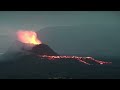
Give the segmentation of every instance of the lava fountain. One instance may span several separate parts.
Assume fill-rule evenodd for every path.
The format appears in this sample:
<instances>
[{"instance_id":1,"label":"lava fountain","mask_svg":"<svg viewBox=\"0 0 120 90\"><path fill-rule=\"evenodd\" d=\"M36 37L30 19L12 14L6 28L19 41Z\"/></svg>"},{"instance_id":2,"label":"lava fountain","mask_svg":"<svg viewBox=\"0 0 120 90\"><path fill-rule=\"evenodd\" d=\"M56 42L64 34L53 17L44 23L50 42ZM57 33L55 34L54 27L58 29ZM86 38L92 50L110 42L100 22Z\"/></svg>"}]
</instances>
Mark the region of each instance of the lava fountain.
<instances>
[{"instance_id":1,"label":"lava fountain","mask_svg":"<svg viewBox=\"0 0 120 90\"><path fill-rule=\"evenodd\" d=\"M37 37L37 36L36 32L32 31L27 31L21 30L17 32L17 37L20 42L28 44L32 44L37 45L42 43Z\"/></svg>"},{"instance_id":2,"label":"lava fountain","mask_svg":"<svg viewBox=\"0 0 120 90\"><path fill-rule=\"evenodd\" d=\"M92 65L86 61L91 61L97 63L101 65L106 64L110 64L113 62L106 62L101 60L97 60L91 57L85 57L71 56L61 56L60 55L58 56L54 54L56 53L53 53L54 55L50 56L52 55L50 55L53 51L48 48L49 49L45 49L48 47L44 44L42 44L42 43L37 37L37 36L36 32L32 31L27 31L21 30L17 32L17 37L20 42L30 45L28 44L32 45L31 44L35 46L33 48L37 46L38 48L35 49L35 51L39 51L39 53L37 53L37 54L32 51L31 52L31 53L36 55L37 56L42 59L43 58L49 60L55 60L66 59L70 60L68 59L77 60L82 63L89 65ZM48 52L49 51L51 52Z\"/></svg>"}]
</instances>

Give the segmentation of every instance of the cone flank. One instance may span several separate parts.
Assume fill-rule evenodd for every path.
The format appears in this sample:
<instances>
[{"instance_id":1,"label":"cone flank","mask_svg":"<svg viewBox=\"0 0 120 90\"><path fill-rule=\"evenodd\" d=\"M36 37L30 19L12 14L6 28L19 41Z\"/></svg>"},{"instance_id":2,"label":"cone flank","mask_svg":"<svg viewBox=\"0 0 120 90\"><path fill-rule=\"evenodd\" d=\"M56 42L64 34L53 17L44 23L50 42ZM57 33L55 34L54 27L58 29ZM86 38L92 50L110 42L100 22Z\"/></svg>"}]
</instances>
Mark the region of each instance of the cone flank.
<instances>
[{"instance_id":1,"label":"cone flank","mask_svg":"<svg viewBox=\"0 0 120 90\"><path fill-rule=\"evenodd\" d=\"M34 53L41 55L52 55L56 56L59 55L48 46L49 45L43 44L38 44L40 45L35 45L32 49L31 51Z\"/></svg>"}]
</instances>

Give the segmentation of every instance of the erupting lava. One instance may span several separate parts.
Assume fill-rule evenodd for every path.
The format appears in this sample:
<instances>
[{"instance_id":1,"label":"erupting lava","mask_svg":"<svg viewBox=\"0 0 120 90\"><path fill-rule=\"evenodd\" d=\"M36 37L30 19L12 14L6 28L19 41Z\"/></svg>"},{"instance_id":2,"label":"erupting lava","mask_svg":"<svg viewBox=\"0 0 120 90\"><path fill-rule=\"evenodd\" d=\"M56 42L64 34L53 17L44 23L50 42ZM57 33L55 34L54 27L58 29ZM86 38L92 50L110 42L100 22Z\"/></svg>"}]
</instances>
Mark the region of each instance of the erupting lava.
<instances>
[{"instance_id":1,"label":"erupting lava","mask_svg":"<svg viewBox=\"0 0 120 90\"><path fill-rule=\"evenodd\" d=\"M41 58L47 58L49 60L55 60L62 59L66 59L70 60L68 59L78 60L78 61L88 65L93 65L86 61L91 61L101 65L106 64L111 64L113 62L107 62L99 60L95 60L94 58L90 57L85 57L71 56L53 56L41 55L37 55Z\"/></svg>"},{"instance_id":2,"label":"erupting lava","mask_svg":"<svg viewBox=\"0 0 120 90\"><path fill-rule=\"evenodd\" d=\"M34 44L35 45L43 43L37 38L37 36L36 32L32 31L27 31L21 30L17 32L17 36L18 40L22 42L23 43Z\"/></svg>"},{"instance_id":3,"label":"erupting lava","mask_svg":"<svg viewBox=\"0 0 120 90\"><path fill-rule=\"evenodd\" d=\"M23 43L31 44L36 45L32 48L31 53L37 54L35 55L39 56L42 60L42 58L49 60L53 60L66 59L78 60L78 61L88 65L93 65L88 62L91 61L101 65L106 64L110 64L113 62L107 62L99 60L95 60L94 58L90 57L85 57L71 56L62 56L58 55L51 49L47 46L48 45L42 44L42 42L37 38L37 34L33 31L25 31L21 30L17 32L17 36L19 41L21 41Z\"/></svg>"}]
</instances>

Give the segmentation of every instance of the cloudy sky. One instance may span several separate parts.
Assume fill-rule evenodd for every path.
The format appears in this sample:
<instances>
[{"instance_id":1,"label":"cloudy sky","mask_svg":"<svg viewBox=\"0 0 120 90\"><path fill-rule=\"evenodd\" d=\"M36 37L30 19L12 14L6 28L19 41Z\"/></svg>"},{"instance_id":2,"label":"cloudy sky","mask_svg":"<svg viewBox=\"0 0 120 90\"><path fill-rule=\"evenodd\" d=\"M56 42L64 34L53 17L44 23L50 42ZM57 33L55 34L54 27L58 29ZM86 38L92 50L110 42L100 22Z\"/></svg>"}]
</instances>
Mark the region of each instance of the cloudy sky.
<instances>
[{"instance_id":1,"label":"cloudy sky","mask_svg":"<svg viewBox=\"0 0 120 90\"><path fill-rule=\"evenodd\" d=\"M97 25L104 25L111 28L112 27L111 31L112 31L113 33L115 28L120 34L120 31L118 31L120 28L120 12L118 11L0 11L0 52L2 52L6 51L8 47L13 43L16 38L15 37L15 32L18 30L22 29L33 30L38 31L46 27L53 26L80 26L87 25L84 27L88 27L86 26L92 24ZM113 36L112 32L111 35ZM102 31L105 32L107 31ZM109 34L109 31L108 32Z\"/></svg>"}]
</instances>

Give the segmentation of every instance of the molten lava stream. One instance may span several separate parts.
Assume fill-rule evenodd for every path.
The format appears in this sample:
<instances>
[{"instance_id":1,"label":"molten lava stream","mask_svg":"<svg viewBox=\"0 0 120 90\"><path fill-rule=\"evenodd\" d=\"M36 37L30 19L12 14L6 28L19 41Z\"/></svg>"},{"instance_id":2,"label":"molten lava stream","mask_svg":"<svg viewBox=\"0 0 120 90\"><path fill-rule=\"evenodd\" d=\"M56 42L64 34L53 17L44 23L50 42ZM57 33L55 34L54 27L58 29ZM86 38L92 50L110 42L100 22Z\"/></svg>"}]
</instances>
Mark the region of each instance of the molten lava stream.
<instances>
[{"instance_id":1,"label":"molten lava stream","mask_svg":"<svg viewBox=\"0 0 120 90\"><path fill-rule=\"evenodd\" d=\"M56 60L61 59L71 59L78 60L78 61L88 65L92 65L92 64L85 62L88 60L90 60L97 63L101 65L104 64L111 64L111 62L106 62L98 60L93 59L95 58L89 57L84 57L70 56L53 56L41 55L37 55L40 56L42 58L47 58L49 60L54 60L58 59Z\"/></svg>"},{"instance_id":2,"label":"molten lava stream","mask_svg":"<svg viewBox=\"0 0 120 90\"><path fill-rule=\"evenodd\" d=\"M37 34L33 31L27 31L21 30L17 32L17 37L20 42L30 44L36 45L41 44L43 43L37 38ZM90 63L86 62L86 58L88 60L90 60L97 63L102 65L103 64L109 64L112 62L106 62L93 59L95 58L89 57L85 57L71 56L53 56L41 55L37 55L40 56L42 58L47 58L49 60L64 59L71 59L78 60L78 61L88 65L92 65Z\"/></svg>"}]
</instances>

